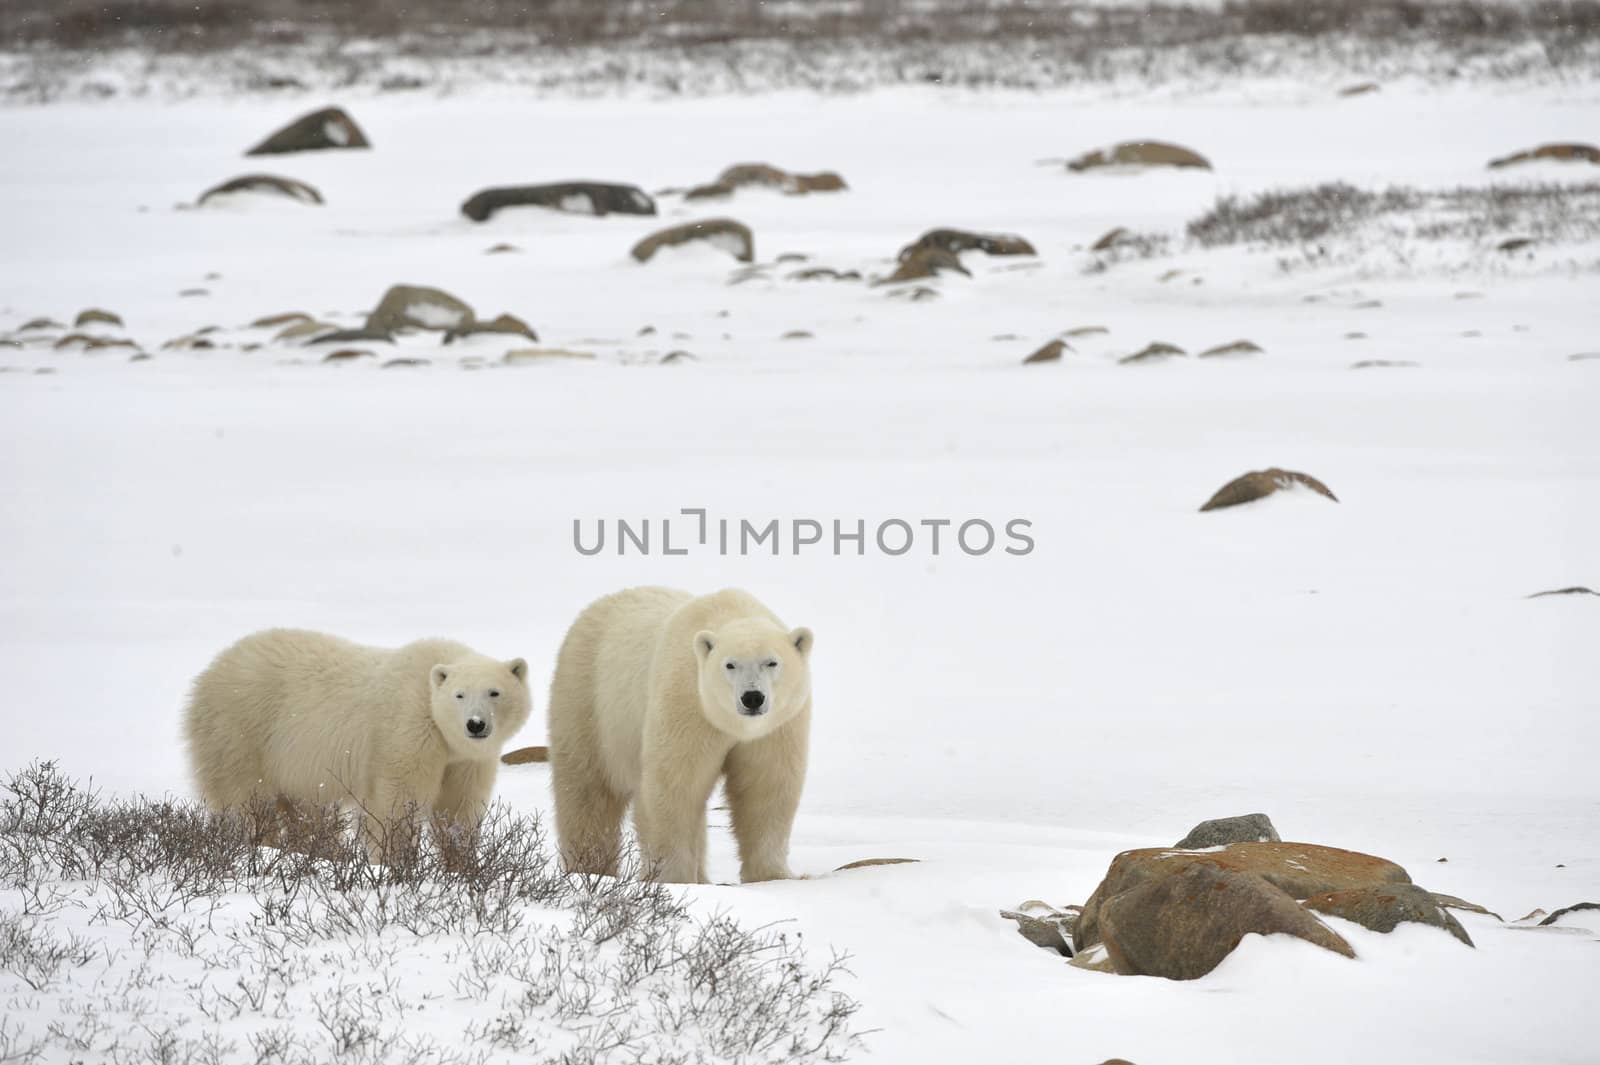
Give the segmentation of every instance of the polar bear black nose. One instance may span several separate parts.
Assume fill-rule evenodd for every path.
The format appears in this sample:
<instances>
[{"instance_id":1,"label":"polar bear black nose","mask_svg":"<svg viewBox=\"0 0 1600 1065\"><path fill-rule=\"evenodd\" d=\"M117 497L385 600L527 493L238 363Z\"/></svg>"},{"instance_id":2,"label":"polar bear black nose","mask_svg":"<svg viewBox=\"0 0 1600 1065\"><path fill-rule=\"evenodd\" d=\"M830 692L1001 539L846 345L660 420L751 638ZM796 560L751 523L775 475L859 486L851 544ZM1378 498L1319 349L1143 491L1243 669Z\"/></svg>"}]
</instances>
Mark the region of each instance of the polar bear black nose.
<instances>
[{"instance_id":1,"label":"polar bear black nose","mask_svg":"<svg viewBox=\"0 0 1600 1065\"><path fill-rule=\"evenodd\" d=\"M479 718L469 718L466 722L466 727L469 734L475 737L480 737L486 734L488 726L485 721Z\"/></svg>"},{"instance_id":2,"label":"polar bear black nose","mask_svg":"<svg viewBox=\"0 0 1600 1065\"><path fill-rule=\"evenodd\" d=\"M746 690L741 697L741 703L746 710L753 712L759 710L763 706L765 699L764 694L758 690Z\"/></svg>"}]
</instances>

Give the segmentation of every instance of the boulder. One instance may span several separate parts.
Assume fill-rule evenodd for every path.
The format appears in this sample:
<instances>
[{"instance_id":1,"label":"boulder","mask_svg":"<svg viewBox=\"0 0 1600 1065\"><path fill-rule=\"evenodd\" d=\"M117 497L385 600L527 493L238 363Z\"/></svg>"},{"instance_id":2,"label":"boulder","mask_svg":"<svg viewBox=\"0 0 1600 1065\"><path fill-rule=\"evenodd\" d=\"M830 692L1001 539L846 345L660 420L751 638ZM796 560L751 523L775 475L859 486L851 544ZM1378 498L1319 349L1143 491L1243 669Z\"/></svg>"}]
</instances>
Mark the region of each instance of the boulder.
<instances>
[{"instance_id":1,"label":"boulder","mask_svg":"<svg viewBox=\"0 0 1600 1065\"><path fill-rule=\"evenodd\" d=\"M1174 846L1180 849L1201 849L1246 842L1280 842L1280 837L1267 815L1259 813L1202 821Z\"/></svg>"},{"instance_id":2,"label":"boulder","mask_svg":"<svg viewBox=\"0 0 1600 1065\"><path fill-rule=\"evenodd\" d=\"M898 259L902 262L928 249L935 249L955 255L971 250L978 250L990 255L1001 256L1023 255L1032 256L1037 254L1031 243L1019 236L1011 234L985 234L950 228L938 228L926 232L915 241L902 248L898 254Z\"/></svg>"},{"instance_id":3,"label":"boulder","mask_svg":"<svg viewBox=\"0 0 1600 1065\"><path fill-rule=\"evenodd\" d=\"M732 219L718 218L683 224L659 231L638 242L631 250L632 257L642 263L647 262L663 247L675 246L695 241L705 241L732 254L738 261L748 263L754 260L753 236L748 227Z\"/></svg>"},{"instance_id":4,"label":"boulder","mask_svg":"<svg viewBox=\"0 0 1600 1065\"><path fill-rule=\"evenodd\" d=\"M1063 353L1071 349L1060 338L1050 341L1022 360L1024 365L1060 361Z\"/></svg>"},{"instance_id":5,"label":"boulder","mask_svg":"<svg viewBox=\"0 0 1600 1065\"><path fill-rule=\"evenodd\" d=\"M1122 142L1109 149L1090 151L1066 163L1068 169L1077 172L1098 168L1120 166L1193 168L1211 170L1211 164L1201 155L1182 146L1156 141Z\"/></svg>"},{"instance_id":6,"label":"boulder","mask_svg":"<svg viewBox=\"0 0 1600 1065\"><path fill-rule=\"evenodd\" d=\"M1562 924L1570 915L1587 911L1600 911L1600 904L1589 902L1581 902L1573 905L1561 908L1549 914L1539 921L1539 926L1556 926ZM1600 923L1600 912L1595 912L1589 920Z\"/></svg>"},{"instance_id":7,"label":"boulder","mask_svg":"<svg viewBox=\"0 0 1600 1065\"><path fill-rule=\"evenodd\" d=\"M501 760L503 764L514 765L549 762L548 746L529 746L506 752L502 755Z\"/></svg>"},{"instance_id":8,"label":"boulder","mask_svg":"<svg viewBox=\"0 0 1600 1065\"><path fill-rule=\"evenodd\" d=\"M297 340L338 328L336 325L311 318L292 320L274 336L273 340L280 341Z\"/></svg>"},{"instance_id":9,"label":"boulder","mask_svg":"<svg viewBox=\"0 0 1600 1065\"><path fill-rule=\"evenodd\" d=\"M571 213L598 216L611 214L656 215L656 202L640 188L631 185L580 181L536 185L488 188L477 192L461 205L461 213L477 222L487 221L496 211L509 207L534 206Z\"/></svg>"},{"instance_id":10,"label":"boulder","mask_svg":"<svg viewBox=\"0 0 1600 1065\"><path fill-rule=\"evenodd\" d=\"M375 358L375 353L371 351L362 349L344 348L329 353L322 359L323 363L337 364L356 361L365 358Z\"/></svg>"},{"instance_id":11,"label":"boulder","mask_svg":"<svg viewBox=\"0 0 1600 1065\"><path fill-rule=\"evenodd\" d=\"M61 329L66 328L64 324L47 317L39 317L30 320L17 327L16 332L40 330Z\"/></svg>"},{"instance_id":12,"label":"boulder","mask_svg":"<svg viewBox=\"0 0 1600 1065\"><path fill-rule=\"evenodd\" d=\"M449 331L471 323L476 318L473 309L463 301L437 288L407 284L397 284L388 289L375 309L369 314L365 326L366 330L382 333L391 333L410 328Z\"/></svg>"},{"instance_id":13,"label":"boulder","mask_svg":"<svg viewBox=\"0 0 1600 1065\"><path fill-rule=\"evenodd\" d=\"M345 111L336 107L329 107L305 115L279 130L245 153L252 156L314 150L368 148L370 144L362 131Z\"/></svg>"},{"instance_id":14,"label":"boulder","mask_svg":"<svg viewBox=\"0 0 1600 1065\"><path fill-rule=\"evenodd\" d=\"M1056 911L1048 907L1039 907L1039 912L1031 912L1028 903L1016 910L1002 910L998 912L1002 918L1016 922L1018 933L1036 946L1054 951L1063 956L1070 958L1073 953L1070 945L1072 928L1077 916L1074 911Z\"/></svg>"},{"instance_id":15,"label":"boulder","mask_svg":"<svg viewBox=\"0 0 1600 1065\"><path fill-rule=\"evenodd\" d=\"M1241 339L1233 342L1217 345L1202 351L1198 354L1199 358L1225 357L1261 354L1263 349L1252 341L1245 339Z\"/></svg>"},{"instance_id":16,"label":"boulder","mask_svg":"<svg viewBox=\"0 0 1600 1065\"><path fill-rule=\"evenodd\" d=\"M881 280L878 284L896 284L909 281L935 278L940 272L951 272L970 277L970 272L962 264L958 255L945 249L931 246L920 248L901 258L895 271L889 276Z\"/></svg>"},{"instance_id":17,"label":"boulder","mask_svg":"<svg viewBox=\"0 0 1600 1065\"><path fill-rule=\"evenodd\" d=\"M1119 364L1132 364L1146 362L1152 362L1174 357L1183 357L1187 354L1185 350L1175 345L1164 342L1156 341L1150 343L1144 348L1137 352L1123 357L1118 360Z\"/></svg>"},{"instance_id":18,"label":"boulder","mask_svg":"<svg viewBox=\"0 0 1600 1065\"><path fill-rule=\"evenodd\" d=\"M1114 970L1119 974L1156 976L1180 980L1196 979L1209 973L1249 934L1288 934L1353 959L1354 952L1347 942L1289 895L1257 873L1198 862L1105 898L1098 915L1099 942L1104 946Z\"/></svg>"},{"instance_id":19,"label":"boulder","mask_svg":"<svg viewBox=\"0 0 1600 1065\"><path fill-rule=\"evenodd\" d=\"M1337 498L1322 482L1304 473L1273 467L1265 470L1246 473L1224 485L1200 508L1202 512L1229 507L1251 502L1296 485L1302 485L1335 502Z\"/></svg>"},{"instance_id":20,"label":"boulder","mask_svg":"<svg viewBox=\"0 0 1600 1065\"><path fill-rule=\"evenodd\" d=\"M460 338L482 334L516 335L537 342L539 338L534 330L524 320L508 313L503 313L492 320L486 321L472 321L448 331L443 338L443 343L448 344Z\"/></svg>"},{"instance_id":21,"label":"boulder","mask_svg":"<svg viewBox=\"0 0 1600 1065\"><path fill-rule=\"evenodd\" d=\"M1104 234L1091 245L1091 251L1108 251L1122 244L1130 242L1134 236L1133 232L1124 227L1115 227Z\"/></svg>"},{"instance_id":22,"label":"boulder","mask_svg":"<svg viewBox=\"0 0 1600 1065\"><path fill-rule=\"evenodd\" d=\"M306 183L290 178L267 174L248 174L226 181L202 193L197 202L202 205L214 197L245 192L262 192L279 196L305 203L319 205L325 202L317 189Z\"/></svg>"},{"instance_id":23,"label":"boulder","mask_svg":"<svg viewBox=\"0 0 1600 1065\"><path fill-rule=\"evenodd\" d=\"M303 312L286 312L258 318L249 324L248 328L269 328L314 321L313 317Z\"/></svg>"},{"instance_id":24,"label":"boulder","mask_svg":"<svg viewBox=\"0 0 1600 1065\"><path fill-rule=\"evenodd\" d=\"M1492 160L1488 165L1491 170L1530 162L1551 160L1556 161L1587 162L1593 164L1600 164L1600 149L1593 145L1581 143L1550 143Z\"/></svg>"},{"instance_id":25,"label":"boulder","mask_svg":"<svg viewBox=\"0 0 1600 1065\"><path fill-rule=\"evenodd\" d=\"M1377 932L1388 933L1402 923L1418 923L1442 929L1470 947L1474 944L1460 923L1426 890L1413 884L1391 884L1377 887L1363 887L1316 894L1304 900L1303 905L1312 911L1349 920Z\"/></svg>"},{"instance_id":26,"label":"boulder","mask_svg":"<svg viewBox=\"0 0 1600 1065\"><path fill-rule=\"evenodd\" d=\"M1448 894L1434 892L1430 895L1437 904L1448 909L1456 909L1493 917L1497 920L1504 922L1504 918L1480 905Z\"/></svg>"},{"instance_id":27,"label":"boulder","mask_svg":"<svg viewBox=\"0 0 1600 1065\"><path fill-rule=\"evenodd\" d=\"M1219 850L1142 849L1123 852L1114 859L1106 875L1087 902L1075 931L1075 948L1081 950L1100 941L1098 925L1101 907L1109 900L1145 884L1175 876L1191 866L1204 865L1230 872L1254 874L1297 901L1322 892L1410 883L1410 877L1402 867L1377 857L1332 847L1290 842L1247 842L1230 844Z\"/></svg>"},{"instance_id":28,"label":"boulder","mask_svg":"<svg viewBox=\"0 0 1600 1065\"><path fill-rule=\"evenodd\" d=\"M93 324L106 324L120 327L124 325L123 318L112 312L97 308L91 308L81 311L74 320L74 326L79 328Z\"/></svg>"},{"instance_id":29,"label":"boulder","mask_svg":"<svg viewBox=\"0 0 1600 1065\"><path fill-rule=\"evenodd\" d=\"M728 197L741 187L754 186L773 188L792 195L802 195L814 192L842 191L848 188L841 176L832 172L821 172L809 174L794 173L765 163L748 163L729 166L713 182L690 189L684 194L687 200Z\"/></svg>"}]
</instances>

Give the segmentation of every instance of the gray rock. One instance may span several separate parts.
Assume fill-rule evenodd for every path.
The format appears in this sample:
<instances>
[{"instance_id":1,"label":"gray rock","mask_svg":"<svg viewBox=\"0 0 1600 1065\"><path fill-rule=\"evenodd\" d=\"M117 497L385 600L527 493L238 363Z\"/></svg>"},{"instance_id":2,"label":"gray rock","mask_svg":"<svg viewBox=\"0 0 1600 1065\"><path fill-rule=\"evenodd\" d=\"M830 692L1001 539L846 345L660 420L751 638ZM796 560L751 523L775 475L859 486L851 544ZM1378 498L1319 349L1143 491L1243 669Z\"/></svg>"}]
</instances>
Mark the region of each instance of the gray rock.
<instances>
[{"instance_id":1,"label":"gray rock","mask_svg":"<svg viewBox=\"0 0 1600 1065\"><path fill-rule=\"evenodd\" d=\"M1181 849L1200 849L1243 842L1279 842L1280 837L1267 815L1258 813L1204 821L1197 825L1174 846Z\"/></svg>"},{"instance_id":2,"label":"gray rock","mask_svg":"<svg viewBox=\"0 0 1600 1065\"><path fill-rule=\"evenodd\" d=\"M1562 908L1550 914L1539 922L1539 926L1550 926L1558 924L1562 918L1571 913L1583 911L1600 911L1600 904L1589 902L1581 902L1570 906ZM1596 914L1596 919L1600 921L1600 914Z\"/></svg>"},{"instance_id":3,"label":"gray rock","mask_svg":"<svg viewBox=\"0 0 1600 1065\"><path fill-rule=\"evenodd\" d=\"M1367 887L1317 894L1306 899L1303 904L1307 909L1352 921L1374 931L1385 933L1392 932L1400 923L1418 923L1445 930L1469 947L1474 946L1470 937L1454 916L1426 890L1413 884L1389 884L1378 887Z\"/></svg>"}]
</instances>

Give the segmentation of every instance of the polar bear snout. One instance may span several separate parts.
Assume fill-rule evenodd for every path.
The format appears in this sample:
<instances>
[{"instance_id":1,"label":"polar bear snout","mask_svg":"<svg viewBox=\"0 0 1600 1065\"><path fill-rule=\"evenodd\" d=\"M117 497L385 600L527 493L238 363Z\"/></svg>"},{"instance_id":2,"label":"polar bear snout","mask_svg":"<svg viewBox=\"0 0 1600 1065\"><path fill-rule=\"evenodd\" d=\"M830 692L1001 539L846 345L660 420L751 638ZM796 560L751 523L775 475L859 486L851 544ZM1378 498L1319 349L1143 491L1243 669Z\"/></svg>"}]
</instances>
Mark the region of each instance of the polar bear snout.
<instances>
[{"instance_id":1,"label":"polar bear snout","mask_svg":"<svg viewBox=\"0 0 1600 1065\"><path fill-rule=\"evenodd\" d=\"M469 736L476 739L487 738L493 730L491 724L480 717L469 717L464 724Z\"/></svg>"},{"instance_id":2,"label":"polar bear snout","mask_svg":"<svg viewBox=\"0 0 1600 1065\"><path fill-rule=\"evenodd\" d=\"M766 695L758 689L750 689L743 692L740 698L740 711L748 716L756 716L766 711Z\"/></svg>"}]
</instances>

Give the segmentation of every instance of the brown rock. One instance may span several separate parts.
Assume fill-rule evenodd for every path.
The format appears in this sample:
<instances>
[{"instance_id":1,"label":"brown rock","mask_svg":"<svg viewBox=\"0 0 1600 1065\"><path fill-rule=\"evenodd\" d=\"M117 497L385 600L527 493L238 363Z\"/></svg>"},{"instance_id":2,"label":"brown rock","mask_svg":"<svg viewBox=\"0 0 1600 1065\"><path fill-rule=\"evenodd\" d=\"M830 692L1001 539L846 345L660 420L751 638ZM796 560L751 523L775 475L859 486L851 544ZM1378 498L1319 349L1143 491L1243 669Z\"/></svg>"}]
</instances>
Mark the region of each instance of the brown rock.
<instances>
[{"instance_id":1,"label":"brown rock","mask_svg":"<svg viewBox=\"0 0 1600 1065\"><path fill-rule=\"evenodd\" d=\"M381 369L424 367L431 365L430 360L416 357L400 357L386 361L381 365Z\"/></svg>"},{"instance_id":2,"label":"brown rock","mask_svg":"<svg viewBox=\"0 0 1600 1065\"><path fill-rule=\"evenodd\" d=\"M245 154L250 155L276 154L312 150L367 148L371 145L362 131L342 109L331 107L306 114L273 134Z\"/></svg>"},{"instance_id":3,"label":"brown rock","mask_svg":"<svg viewBox=\"0 0 1600 1065\"><path fill-rule=\"evenodd\" d=\"M729 197L740 187L755 186L774 188L792 195L800 195L816 192L844 191L847 187L842 177L832 172L805 174L793 173L766 163L750 163L730 166L713 182L690 189L684 194L687 200Z\"/></svg>"},{"instance_id":4,"label":"brown rock","mask_svg":"<svg viewBox=\"0 0 1600 1065\"><path fill-rule=\"evenodd\" d=\"M1135 353L1123 357L1118 360L1119 364L1130 364L1163 360L1167 358L1187 356L1185 350L1180 347L1169 343L1156 341L1149 343L1146 347Z\"/></svg>"},{"instance_id":5,"label":"brown rock","mask_svg":"<svg viewBox=\"0 0 1600 1065\"><path fill-rule=\"evenodd\" d=\"M1350 369L1391 368L1413 368L1419 366L1417 362L1406 360L1371 359L1373 360L1360 360L1351 364Z\"/></svg>"},{"instance_id":6,"label":"brown rock","mask_svg":"<svg viewBox=\"0 0 1600 1065\"><path fill-rule=\"evenodd\" d=\"M537 342L539 338L534 330L526 322L515 316L508 313L504 313L489 321L471 321L462 326L452 329L445 334L443 343L448 344L459 338L486 333L491 334L518 335Z\"/></svg>"},{"instance_id":7,"label":"brown rock","mask_svg":"<svg viewBox=\"0 0 1600 1065\"><path fill-rule=\"evenodd\" d=\"M1068 170L1079 171L1110 166L1161 166L1187 168L1211 169L1211 165L1204 157L1189 149L1168 143L1152 141L1121 142L1109 150L1091 151L1067 163Z\"/></svg>"},{"instance_id":8,"label":"brown rock","mask_svg":"<svg viewBox=\"0 0 1600 1065\"><path fill-rule=\"evenodd\" d=\"M37 317L17 327L16 332L52 329L61 329L66 328L64 324L46 317Z\"/></svg>"},{"instance_id":9,"label":"brown rock","mask_svg":"<svg viewBox=\"0 0 1600 1065\"><path fill-rule=\"evenodd\" d=\"M501 242L491 246L485 250L485 254L495 254L518 253L522 250L518 246L508 243Z\"/></svg>"},{"instance_id":10,"label":"brown rock","mask_svg":"<svg viewBox=\"0 0 1600 1065\"><path fill-rule=\"evenodd\" d=\"M859 271L851 270L841 271L833 268L823 267L815 267L792 272L785 276L788 280L805 281L829 280L838 281L857 281L862 279Z\"/></svg>"},{"instance_id":11,"label":"brown rock","mask_svg":"<svg viewBox=\"0 0 1600 1065\"><path fill-rule=\"evenodd\" d=\"M1016 922L1018 933L1034 945L1054 951L1066 957L1071 957L1073 953L1070 946L1070 922L1065 922L1051 915L1036 915L1018 911L1000 910L999 915L1003 918Z\"/></svg>"},{"instance_id":12,"label":"brown rock","mask_svg":"<svg viewBox=\"0 0 1600 1065\"><path fill-rule=\"evenodd\" d=\"M1364 82L1343 87L1338 92L1339 97L1354 97L1379 92L1381 87L1375 82Z\"/></svg>"},{"instance_id":13,"label":"brown rock","mask_svg":"<svg viewBox=\"0 0 1600 1065\"><path fill-rule=\"evenodd\" d=\"M1133 232L1123 227L1116 227L1103 234L1091 247L1091 251L1103 251L1110 250L1117 246L1130 240L1133 236Z\"/></svg>"},{"instance_id":14,"label":"brown rock","mask_svg":"<svg viewBox=\"0 0 1600 1065\"><path fill-rule=\"evenodd\" d=\"M400 284L390 287L367 318L365 329L381 333L390 333L409 328L440 330L455 329L472 322L475 316L471 307L463 301L439 289L426 286Z\"/></svg>"},{"instance_id":15,"label":"brown rock","mask_svg":"<svg viewBox=\"0 0 1600 1065\"><path fill-rule=\"evenodd\" d=\"M1587 911L1600 911L1600 903L1588 902L1580 902L1569 906L1560 908L1544 917L1539 922L1539 926L1554 926L1559 924L1562 918L1570 914ZM1595 916L1600 919L1600 912Z\"/></svg>"},{"instance_id":16,"label":"brown rock","mask_svg":"<svg viewBox=\"0 0 1600 1065\"><path fill-rule=\"evenodd\" d=\"M557 360L593 360L597 357L591 352L549 348L526 348L508 351L502 357L502 363L509 366L516 365L524 365Z\"/></svg>"},{"instance_id":17,"label":"brown rock","mask_svg":"<svg viewBox=\"0 0 1600 1065\"><path fill-rule=\"evenodd\" d=\"M1098 928L1099 909L1106 900L1146 883L1175 875L1193 864L1214 866L1225 871L1256 874L1297 901L1321 892L1411 882L1403 868L1378 857L1325 846L1288 842L1241 842L1215 850L1142 849L1123 852L1114 859L1103 881L1085 904L1083 914L1075 933L1075 945L1079 951L1099 941Z\"/></svg>"},{"instance_id":18,"label":"brown rock","mask_svg":"<svg viewBox=\"0 0 1600 1065\"><path fill-rule=\"evenodd\" d=\"M242 192L267 192L301 202L320 205L325 201L317 189L306 183L286 177L264 174L250 174L235 178L213 187L201 194L197 202L202 205L213 197Z\"/></svg>"},{"instance_id":19,"label":"brown rock","mask_svg":"<svg viewBox=\"0 0 1600 1065\"><path fill-rule=\"evenodd\" d=\"M1525 237L1515 237L1503 241L1496 246L1496 250L1503 253L1513 253L1533 246L1536 242L1533 238Z\"/></svg>"},{"instance_id":20,"label":"brown rock","mask_svg":"<svg viewBox=\"0 0 1600 1065\"><path fill-rule=\"evenodd\" d=\"M1387 934L1401 923L1420 923L1445 930L1470 947L1474 944L1459 922L1424 889L1412 884L1390 884L1379 887L1364 887L1319 893L1304 900L1303 904L1307 909L1352 921L1374 931Z\"/></svg>"},{"instance_id":21,"label":"brown rock","mask_svg":"<svg viewBox=\"0 0 1600 1065\"><path fill-rule=\"evenodd\" d=\"M516 765L548 762L549 758L548 746L529 746L510 751L503 754L501 759L502 763L509 765Z\"/></svg>"},{"instance_id":22,"label":"brown rock","mask_svg":"<svg viewBox=\"0 0 1600 1065\"><path fill-rule=\"evenodd\" d=\"M302 312L286 312L256 319L249 324L249 328L267 328L315 321L311 316Z\"/></svg>"},{"instance_id":23,"label":"brown rock","mask_svg":"<svg viewBox=\"0 0 1600 1065\"><path fill-rule=\"evenodd\" d=\"M1493 160L1488 164L1489 168L1499 168L1540 160L1577 161L1600 164L1600 148L1585 143L1550 143Z\"/></svg>"},{"instance_id":24,"label":"brown rock","mask_svg":"<svg viewBox=\"0 0 1600 1065\"><path fill-rule=\"evenodd\" d=\"M375 358L375 353L370 350L346 348L332 351L322 359L322 363L339 363L350 362L365 358Z\"/></svg>"},{"instance_id":25,"label":"brown rock","mask_svg":"<svg viewBox=\"0 0 1600 1065\"><path fill-rule=\"evenodd\" d=\"M294 320L272 338L278 341L296 340L337 328L334 324L308 318L301 320Z\"/></svg>"},{"instance_id":26,"label":"brown rock","mask_svg":"<svg viewBox=\"0 0 1600 1065\"><path fill-rule=\"evenodd\" d=\"M611 214L656 215L656 202L640 188L630 185L595 182L564 182L550 184L488 188L475 193L461 205L460 211L473 221L486 221L497 211L508 207L535 206L571 213L599 216Z\"/></svg>"},{"instance_id":27,"label":"brown rock","mask_svg":"<svg viewBox=\"0 0 1600 1065\"><path fill-rule=\"evenodd\" d=\"M958 255L951 251L936 247L922 247L902 257L895 271L888 277L881 280L878 284L896 284L909 281L934 278L941 272L952 272L971 277L970 273L962 264Z\"/></svg>"},{"instance_id":28,"label":"brown rock","mask_svg":"<svg viewBox=\"0 0 1600 1065\"><path fill-rule=\"evenodd\" d=\"M834 871L842 871L861 868L900 864L918 863L921 859L901 858L870 858L853 861L840 866Z\"/></svg>"},{"instance_id":29,"label":"brown rock","mask_svg":"<svg viewBox=\"0 0 1600 1065\"><path fill-rule=\"evenodd\" d=\"M1060 338L1050 341L1022 360L1024 365L1060 361L1063 353L1071 349Z\"/></svg>"},{"instance_id":30,"label":"brown rock","mask_svg":"<svg viewBox=\"0 0 1600 1065\"><path fill-rule=\"evenodd\" d=\"M814 339L814 334L809 330L788 330L781 335L780 339L787 340L797 340Z\"/></svg>"},{"instance_id":31,"label":"brown rock","mask_svg":"<svg viewBox=\"0 0 1600 1065\"><path fill-rule=\"evenodd\" d=\"M86 353L106 348L119 347L137 348L133 341L121 338L110 338L81 333L70 333L54 341L53 348L58 350L80 344Z\"/></svg>"},{"instance_id":32,"label":"brown rock","mask_svg":"<svg viewBox=\"0 0 1600 1065\"><path fill-rule=\"evenodd\" d=\"M1337 498L1322 482L1306 474L1274 467L1264 470L1247 473L1231 481L1220 489L1200 508L1202 512L1234 506L1260 499L1296 484L1303 485L1337 503Z\"/></svg>"},{"instance_id":33,"label":"brown rock","mask_svg":"<svg viewBox=\"0 0 1600 1065\"><path fill-rule=\"evenodd\" d=\"M663 247L679 245L696 240L707 241L730 252L740 262L752 262L754 258L753 237L748 227L732 219L718 218L683 224L659 231L638 242L631 250L631 254L639 263L647 262Z\"/></svg>"},{"instance_id":34,"label":"brown rock","mask_svg":"<svg viewBox=\"0 0 1600 1065\"><path fill-rule=\"evenodd\" d=\"M125 324L121 317L112 312L96 308L82 310L75 318L74 326L79 328L92 324L103 324L121 327Z\"/></svg>"},{"instance_id":35,"label":"brown rock","mask_svg":"<svg viewBox=\"0 0 1600 1065\"><path fill-rule=\"evenodd\" d=\"M1257 354L1263 353L1263 349L1252 341L1245 339L1241 339L1233 342L1219 345L1201 351L1197 357L1203 358L1237 356Z\"/></svg>"},{"instance_id":36,"label":"brown rock","mask_svg":"<svg viewBox=\"0 0 1600 1065\"><path fill-rule=\"evenodd\" d=\"M1430 896L1439 905L1448 909L1456 909L1490 916L1503 922L1504 918L1498 914L1479 905L1451 895L1434 892Z\"/></svg>"},{"instance_id":37,"label":"brown rock","mask_svg":"<svg viewBox=\"0 0 1600 1065\"><path fill-rule=\"evenodd\" d=\"M1022 237L1010 234L985 234L949 228L941 228L927 231L914 242L902 248L897 257L902 262L927 249L935 249L955 255L971 250L981 251L989 255L1002 256L1023 255L1032 256L1037 254L1033 246Z\"/></svg>"},{"instance_id":38,"label":"brown rock","mask_svg":"<svg viewBox=\"0 0 1600 1065\"><path fill-rule=\"evenodd\" d=\"M1355 953L1344 939L1295 902L1292 897L1257 873L1228 868L1218 864L1196 863L1105 898L1098 911L1098 934L1117 973L1156 976L1182 980L1199 978L1210 972L1237 946L1245 934L1288 934L1352 958Z\"/></svg>"},{"instance_id":39,"label":"brown rock","mask_svg":"<svg viewBox=\"0 0 1600 1065\"><path fill-rule=\"evenodd\" d=\"M1109 329L1102 326L1086 326L1070 329L1065 331L1062 336L1068 338L1076 338L1088 336L1109 334Z\"/></svg>"},{"instance_id":40,"label":"brown rock","mask_svg":"<svg viewBox=\"0 0 1600 1065\"><path fill-rule=\"evenodd\" d=\"M393 335L386 331L364 328L338 329L313 336L305 342L308 346L332 343L362 343L366 342L395 343Z\"/></svg>"}]
</instances>

